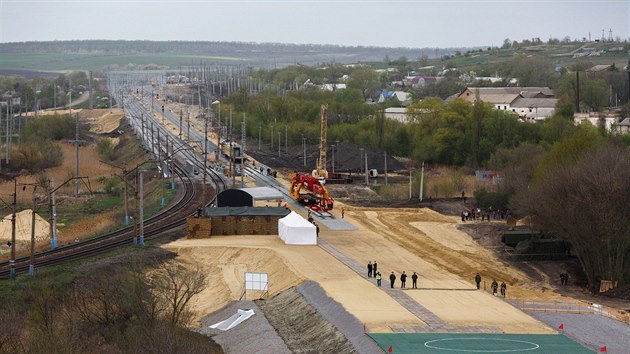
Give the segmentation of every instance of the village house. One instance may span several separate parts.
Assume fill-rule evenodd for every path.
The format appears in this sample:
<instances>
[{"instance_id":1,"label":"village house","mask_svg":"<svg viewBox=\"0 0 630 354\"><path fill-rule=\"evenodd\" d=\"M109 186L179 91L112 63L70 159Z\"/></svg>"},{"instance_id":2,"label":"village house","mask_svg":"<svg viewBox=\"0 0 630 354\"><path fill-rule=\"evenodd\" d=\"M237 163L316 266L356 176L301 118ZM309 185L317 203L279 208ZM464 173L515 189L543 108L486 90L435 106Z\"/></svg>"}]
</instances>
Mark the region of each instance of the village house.
<instances>
[{"instance_id":1,"label":"village house","mask_svg":"<svg viewBox=\"0 0 630 354\"><path fill-rule=\"evenodd\" d=\"M400 102L402 106L407 106L412 102L412 97L410 93L402 91L382 91L378 98L377 103L384 103L384 102L392 99L396 99Z\"/></svg>"},{"instance_id":2,"label":"village house","mask_svg":"<svg viewBox=\"0 0 630 354\"><path fill-rule=\"evenodd\" d=\"M402 81L403 86L407 87L416 88L423 87L429 84L435 84L444 79L444 77L430 76L406 76Z\"/></svg>"}]
</instances>

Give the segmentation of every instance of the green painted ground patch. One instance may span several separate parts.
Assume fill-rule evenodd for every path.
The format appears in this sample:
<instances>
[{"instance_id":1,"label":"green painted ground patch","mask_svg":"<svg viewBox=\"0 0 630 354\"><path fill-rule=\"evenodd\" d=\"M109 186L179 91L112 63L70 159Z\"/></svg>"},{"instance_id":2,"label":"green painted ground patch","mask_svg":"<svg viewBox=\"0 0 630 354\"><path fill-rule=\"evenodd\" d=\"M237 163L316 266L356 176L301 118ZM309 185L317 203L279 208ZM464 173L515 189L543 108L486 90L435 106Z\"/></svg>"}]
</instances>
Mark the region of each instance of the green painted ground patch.
<instances>
[{"instance_id":1,"label":"green painted ground patch","mask_svg":"<svg viewBox=\"0 0 630 354\"><path fill-rule=\"evenodd\" d=\"M448 353L452 354L461 353L530 353L534 354L547 353L559 354L564 353L592 353L592 351L585 348L563 335L507 334L429 333L370 333L369 335L387 354L391 345L391 353L401 354L422 353Z\"/></svg>"}]
</instances>

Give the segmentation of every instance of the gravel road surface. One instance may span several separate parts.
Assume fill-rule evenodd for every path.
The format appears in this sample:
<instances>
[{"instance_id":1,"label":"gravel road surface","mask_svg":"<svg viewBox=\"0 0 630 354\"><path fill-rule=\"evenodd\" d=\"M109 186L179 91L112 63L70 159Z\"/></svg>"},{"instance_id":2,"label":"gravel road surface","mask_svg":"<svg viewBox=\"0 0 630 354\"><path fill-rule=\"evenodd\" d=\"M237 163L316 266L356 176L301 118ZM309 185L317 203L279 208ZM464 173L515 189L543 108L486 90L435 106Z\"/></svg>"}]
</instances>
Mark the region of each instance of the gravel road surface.
<instances>
[{"instance_id":1,"label":"gravel road surface","mask_svg":"<svg viewBox=\"0 0 630 354\"><path fill-rule=\"evenodd\" d=\"M297 291L315 308L322 317L338 329L347 338L358 353L364 354L372 354L383 353L382 349L364 332L362 324L352 315L345 310L343 306L328 296L318 283L311 281L306 281L297 287Z\"/></svg>"},{"instance_id":2,"label":"gravel road surface","mask_svg":"<svg viewBox=\"0 0 630 354\"><path fill-rule=\"evenodd\" d=\"M630 326L622 322L612 319L591 314L540 313L531 313L532 316L554 328L558 329L561 323L564 325L564 334L568 337L588 348L598 352L602 346L606 346L608 353L630 353Z\"/></svg>"}]
</instances>

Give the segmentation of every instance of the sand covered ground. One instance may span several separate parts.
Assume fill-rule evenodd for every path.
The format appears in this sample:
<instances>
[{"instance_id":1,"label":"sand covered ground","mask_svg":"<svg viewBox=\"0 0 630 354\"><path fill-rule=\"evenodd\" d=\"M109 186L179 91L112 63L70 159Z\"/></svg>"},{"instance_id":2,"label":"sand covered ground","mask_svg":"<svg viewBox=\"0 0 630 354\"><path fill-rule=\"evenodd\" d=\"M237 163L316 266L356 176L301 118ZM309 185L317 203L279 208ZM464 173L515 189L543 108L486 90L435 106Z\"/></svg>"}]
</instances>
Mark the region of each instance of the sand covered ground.
<instances>
[{"instance_id":1,"label":"sand covered ground","mask_svg":"<svg viewBox=\"0 0 630 354\"><path fill-rule=\"evenodd\" d=\"M358 227L357 231L333 231L323 227L320 236L348 256L361 263L377 261L383 277L383 286L389 285L385 277L393 270L398 277L403 270L410 275L415 271L420 275L418 290L406 290L405 293L449 324L455 326L482 326L495 328L507 333L554 333L554 330L486 292L474 290L473 276L478 270L489 284L494 277L507 282L510 297L524 296L528 298L557 298L557 294L535 290L528 286L529 280L525 274L495 259L490 251L478 245L465 233L456 229L457 219L426 209L390 209L346 207L346 220ZM291 246L283 244L277 236L223 236L200 240L178 240L163 247L176 252L187 261L199 261L208 271L212 286L196 299L195 309L199 318L239 298L242 292L244 272L268 272L270 279L270 297L307 279L318 282L328 295L341 304L372 332L390 332L392 326L427 326L423 322L374 284L339 261L319 246Z\"/></svg>"}]
</instances>

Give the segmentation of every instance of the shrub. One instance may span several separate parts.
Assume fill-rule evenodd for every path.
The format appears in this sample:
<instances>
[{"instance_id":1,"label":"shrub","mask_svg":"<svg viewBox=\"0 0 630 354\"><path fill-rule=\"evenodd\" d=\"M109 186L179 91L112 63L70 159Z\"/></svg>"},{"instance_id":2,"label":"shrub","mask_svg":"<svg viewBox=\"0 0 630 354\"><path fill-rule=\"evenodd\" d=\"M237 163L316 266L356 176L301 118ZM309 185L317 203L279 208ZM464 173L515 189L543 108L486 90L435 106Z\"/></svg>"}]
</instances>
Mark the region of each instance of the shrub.
<instances>
[{"instance_id":1,"label":"shrub","mask_svg":"<svg viewBox=\"0 0 630 354\"><path fill-rule=\"evenodd\" d=\"M117 155L112 142L109 138L102 138L97 140L97 150L100 158L105 161L112 161L116 159Z\"/></svg>"},{"instance_id":2,"label":"shrub","mask_svg":"<svg viewBox=\"0 0 630 354\"><path fill-rule=\"evenodd\" d=\"M55 140L72 139L75 137L76 129L76 122L71 116L65 115L54 115L50 116L46 116L36 119L28 121L24 129L24 140L38 140L42 139L47 140Z\"/></svg>"},{"instance_id":3,"label":"shrub","mask_svg":"<svg viewBox=\"0 0 630 354\"><path fill-rule=\"evenodd\" d=\"M484 189L479 189L474 192L474 196L477 206L484 209L491 207L496 210L501 209L507 208L509 198L509 194L505 192L491 192Z\"/></svg>"},{"instance_id":4,"label":"shrub","mask_svg":"<svg viewBox=\"0 0 630 354\"><path fill-rule=\"evenodd\" d=\"M14 162L19 168L24 169L32 173L34 173L46 168L58 166L63 162L63 153L60 147L56 144L49 140L39 140L35 141L27 141L19 145L14 156Z\"/></svg>"}]
</instances>

